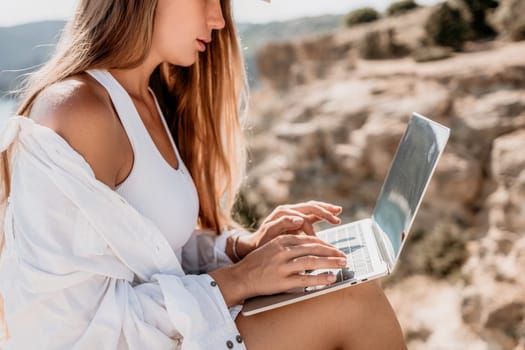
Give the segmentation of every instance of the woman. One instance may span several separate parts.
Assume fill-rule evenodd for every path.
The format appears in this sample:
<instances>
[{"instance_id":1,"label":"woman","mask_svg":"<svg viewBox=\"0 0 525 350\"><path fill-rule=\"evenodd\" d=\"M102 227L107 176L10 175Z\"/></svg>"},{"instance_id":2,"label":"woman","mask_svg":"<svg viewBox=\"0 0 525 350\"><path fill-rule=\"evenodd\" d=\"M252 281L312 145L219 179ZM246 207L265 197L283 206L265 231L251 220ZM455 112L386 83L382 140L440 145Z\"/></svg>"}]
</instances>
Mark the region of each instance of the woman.
<instances>
[{"instance_id":1,"label":"woman","mask_svg":"<svg viewBox=\"0 0 525 350\"><path fill-rule=\"evenodd\" d=\"M69 22L53 58L28 81L18 113L0 129L4 199L8 197L5 215L5 242L0 269L0 291L4 297L5 315L9 337L4 349L218 349L223 348L278 349L400 349L405 347L397 319L379 286L372 282L250 317L238 315L244 300L255 295L276 293L299 287L329 284L334 281L334 275L308 276L299 273L308 269L342 267L346 262L342 252L316 238L311 224L321 220L339 224L340 207L315 201L276 208L254 234L245 234L229 215L243 172L244 157L238 105L246 95L244 73L229 0L80 0L74 18Z\"/></svg>"}]
</instances>

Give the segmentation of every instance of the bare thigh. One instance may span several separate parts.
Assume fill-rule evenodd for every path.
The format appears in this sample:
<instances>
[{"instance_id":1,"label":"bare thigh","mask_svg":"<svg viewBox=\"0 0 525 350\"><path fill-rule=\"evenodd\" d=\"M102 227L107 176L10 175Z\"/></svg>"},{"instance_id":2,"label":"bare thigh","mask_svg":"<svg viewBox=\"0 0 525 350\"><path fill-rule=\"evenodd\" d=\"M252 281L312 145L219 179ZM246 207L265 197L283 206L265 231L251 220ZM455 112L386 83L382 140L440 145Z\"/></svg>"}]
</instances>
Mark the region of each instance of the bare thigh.
<instances>
[{"instance_id":1,"label":"bare thigh","mask_svg":"<svg viewBox=\"0 0 525 350\"><path fill-rule=\"evenodd\" d=\"M246 317L240 315L236 318L236 323L245 342L248 350L291 350L295 349L308 350L364 349L389 350L406 349L401 329L389 302L377 282L368 282L360 285L344 289L311 299L255 315Z\"/></svg>"}]
</instances>

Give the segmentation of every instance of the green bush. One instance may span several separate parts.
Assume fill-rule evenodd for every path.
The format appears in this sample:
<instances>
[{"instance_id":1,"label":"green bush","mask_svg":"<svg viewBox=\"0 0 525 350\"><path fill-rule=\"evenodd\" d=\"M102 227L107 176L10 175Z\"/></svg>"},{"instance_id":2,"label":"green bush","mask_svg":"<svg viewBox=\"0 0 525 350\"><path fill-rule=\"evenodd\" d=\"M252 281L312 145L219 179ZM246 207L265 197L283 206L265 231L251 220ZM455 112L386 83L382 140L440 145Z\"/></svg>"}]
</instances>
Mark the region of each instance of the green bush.
<instances>
[{"instance_id":1,"label":"green bush","mask_svg":"<svg viewBox=\"0 0 525 350\"><path fill-rule=\"evenodd\" d=\"M458 228L451 224L439 224L429 235L422 244L421 251L425 252L426 258L425 270L426 274L440 278L451 278L460 273L462 266L468 258L468 253L465 239Z\"/></svg>"},{"instance_id":2,"label":"green bush","mask_svg":"<svg viewBox=\"0 0 525 350\"><path fill-rule=\"evenodd\" d=\"M372 22L380 18L380 14L376 10L370 7L363 8L357 9L349 13L346 17L345 21L347 26L350 27L360 24L365 23Z\"/></svg>"},{"instance_id":3,"label":"green bush","mask_svg":"<svg viewBox=\"0 0 525 350\"><path fill-rule=\"evenodd\" d=\"M429 16L425 24L426 40L426 44L430 46L444 46L453 48L455 50L461 50L467 38L469 26L458 9L452 7L445 2L435 7L431 14Z\"/></svg>"},{"instance_id":4,"label":"green bush","mask_svg":"<svg viewBox=\"0 0 525 350\"><path fill-rule=\"evenodd\" d=\"M401 0L391 4L388 8L386 13L390 16L401 14L411 10L419 7L419 5L413 0Z\"/></svg>"}]
</instances>

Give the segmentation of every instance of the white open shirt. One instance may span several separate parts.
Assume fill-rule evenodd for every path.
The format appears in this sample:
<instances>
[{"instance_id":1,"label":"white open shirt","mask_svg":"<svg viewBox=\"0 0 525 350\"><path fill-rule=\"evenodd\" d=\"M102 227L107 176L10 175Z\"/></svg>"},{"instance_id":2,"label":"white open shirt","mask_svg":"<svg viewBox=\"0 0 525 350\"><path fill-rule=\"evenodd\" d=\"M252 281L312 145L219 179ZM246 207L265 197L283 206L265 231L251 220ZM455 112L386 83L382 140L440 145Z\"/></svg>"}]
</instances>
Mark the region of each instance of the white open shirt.
<instances>
[{"instance_id":1,"label":"white open shirt","mask_svg":"<svg viewBox=\"0 0 525 350\"><path fill-rule=\"evenodd\" d=\"M236 230L225 231L218 237L209 232L195 230L184 247L180 263L165 237L152 221L142 215L121 196L96 178L89 164L56 132L23 116L13 116L0 122L0 153L13 143L11 192L4 217L5 245L0 262L0 293L4 298L6 320L10 335L2 349L138 349L226 349L232 346L236 349L246 349L234 322L241 306L228 308L218 287L207 272L233 263L224 252L225 240Z\"/></svg>"}]
</instances>

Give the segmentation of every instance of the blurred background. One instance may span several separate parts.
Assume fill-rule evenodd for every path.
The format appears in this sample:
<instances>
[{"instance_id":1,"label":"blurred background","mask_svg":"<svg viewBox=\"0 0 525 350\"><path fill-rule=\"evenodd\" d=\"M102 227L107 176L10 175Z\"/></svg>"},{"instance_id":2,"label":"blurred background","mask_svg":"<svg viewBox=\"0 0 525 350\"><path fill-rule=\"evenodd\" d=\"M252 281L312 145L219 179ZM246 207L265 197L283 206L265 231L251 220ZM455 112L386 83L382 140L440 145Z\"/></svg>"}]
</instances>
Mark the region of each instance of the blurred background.
<instances>
[{"instance_id":1,"label":"blurred background","mask_svg":"<svg viewBox=\"0 0 525 350\"><path fill-rule=\"evenodd\" d=\"M235 0L235 9L252 92L246 132L249 145L249 171L236 207L237 219L253 230L276 205L314 199L342 205L344 222L370 216L395 150L410 114L416 111L452 128L451 138L424 199L397 269L383 284L400 320L410 349L525 350L525 0L375 1L330 0L318 1L276 0L270 5L257 1ZM55 0L57 6L43 2L21 1L0 3L0 92L4 97L0 102L0 117L8 116L15 102L5 94L16 87L22 73L30 72L48 57L66 18L71 15L75 2Z\"/></svg>"}]
</instances>

